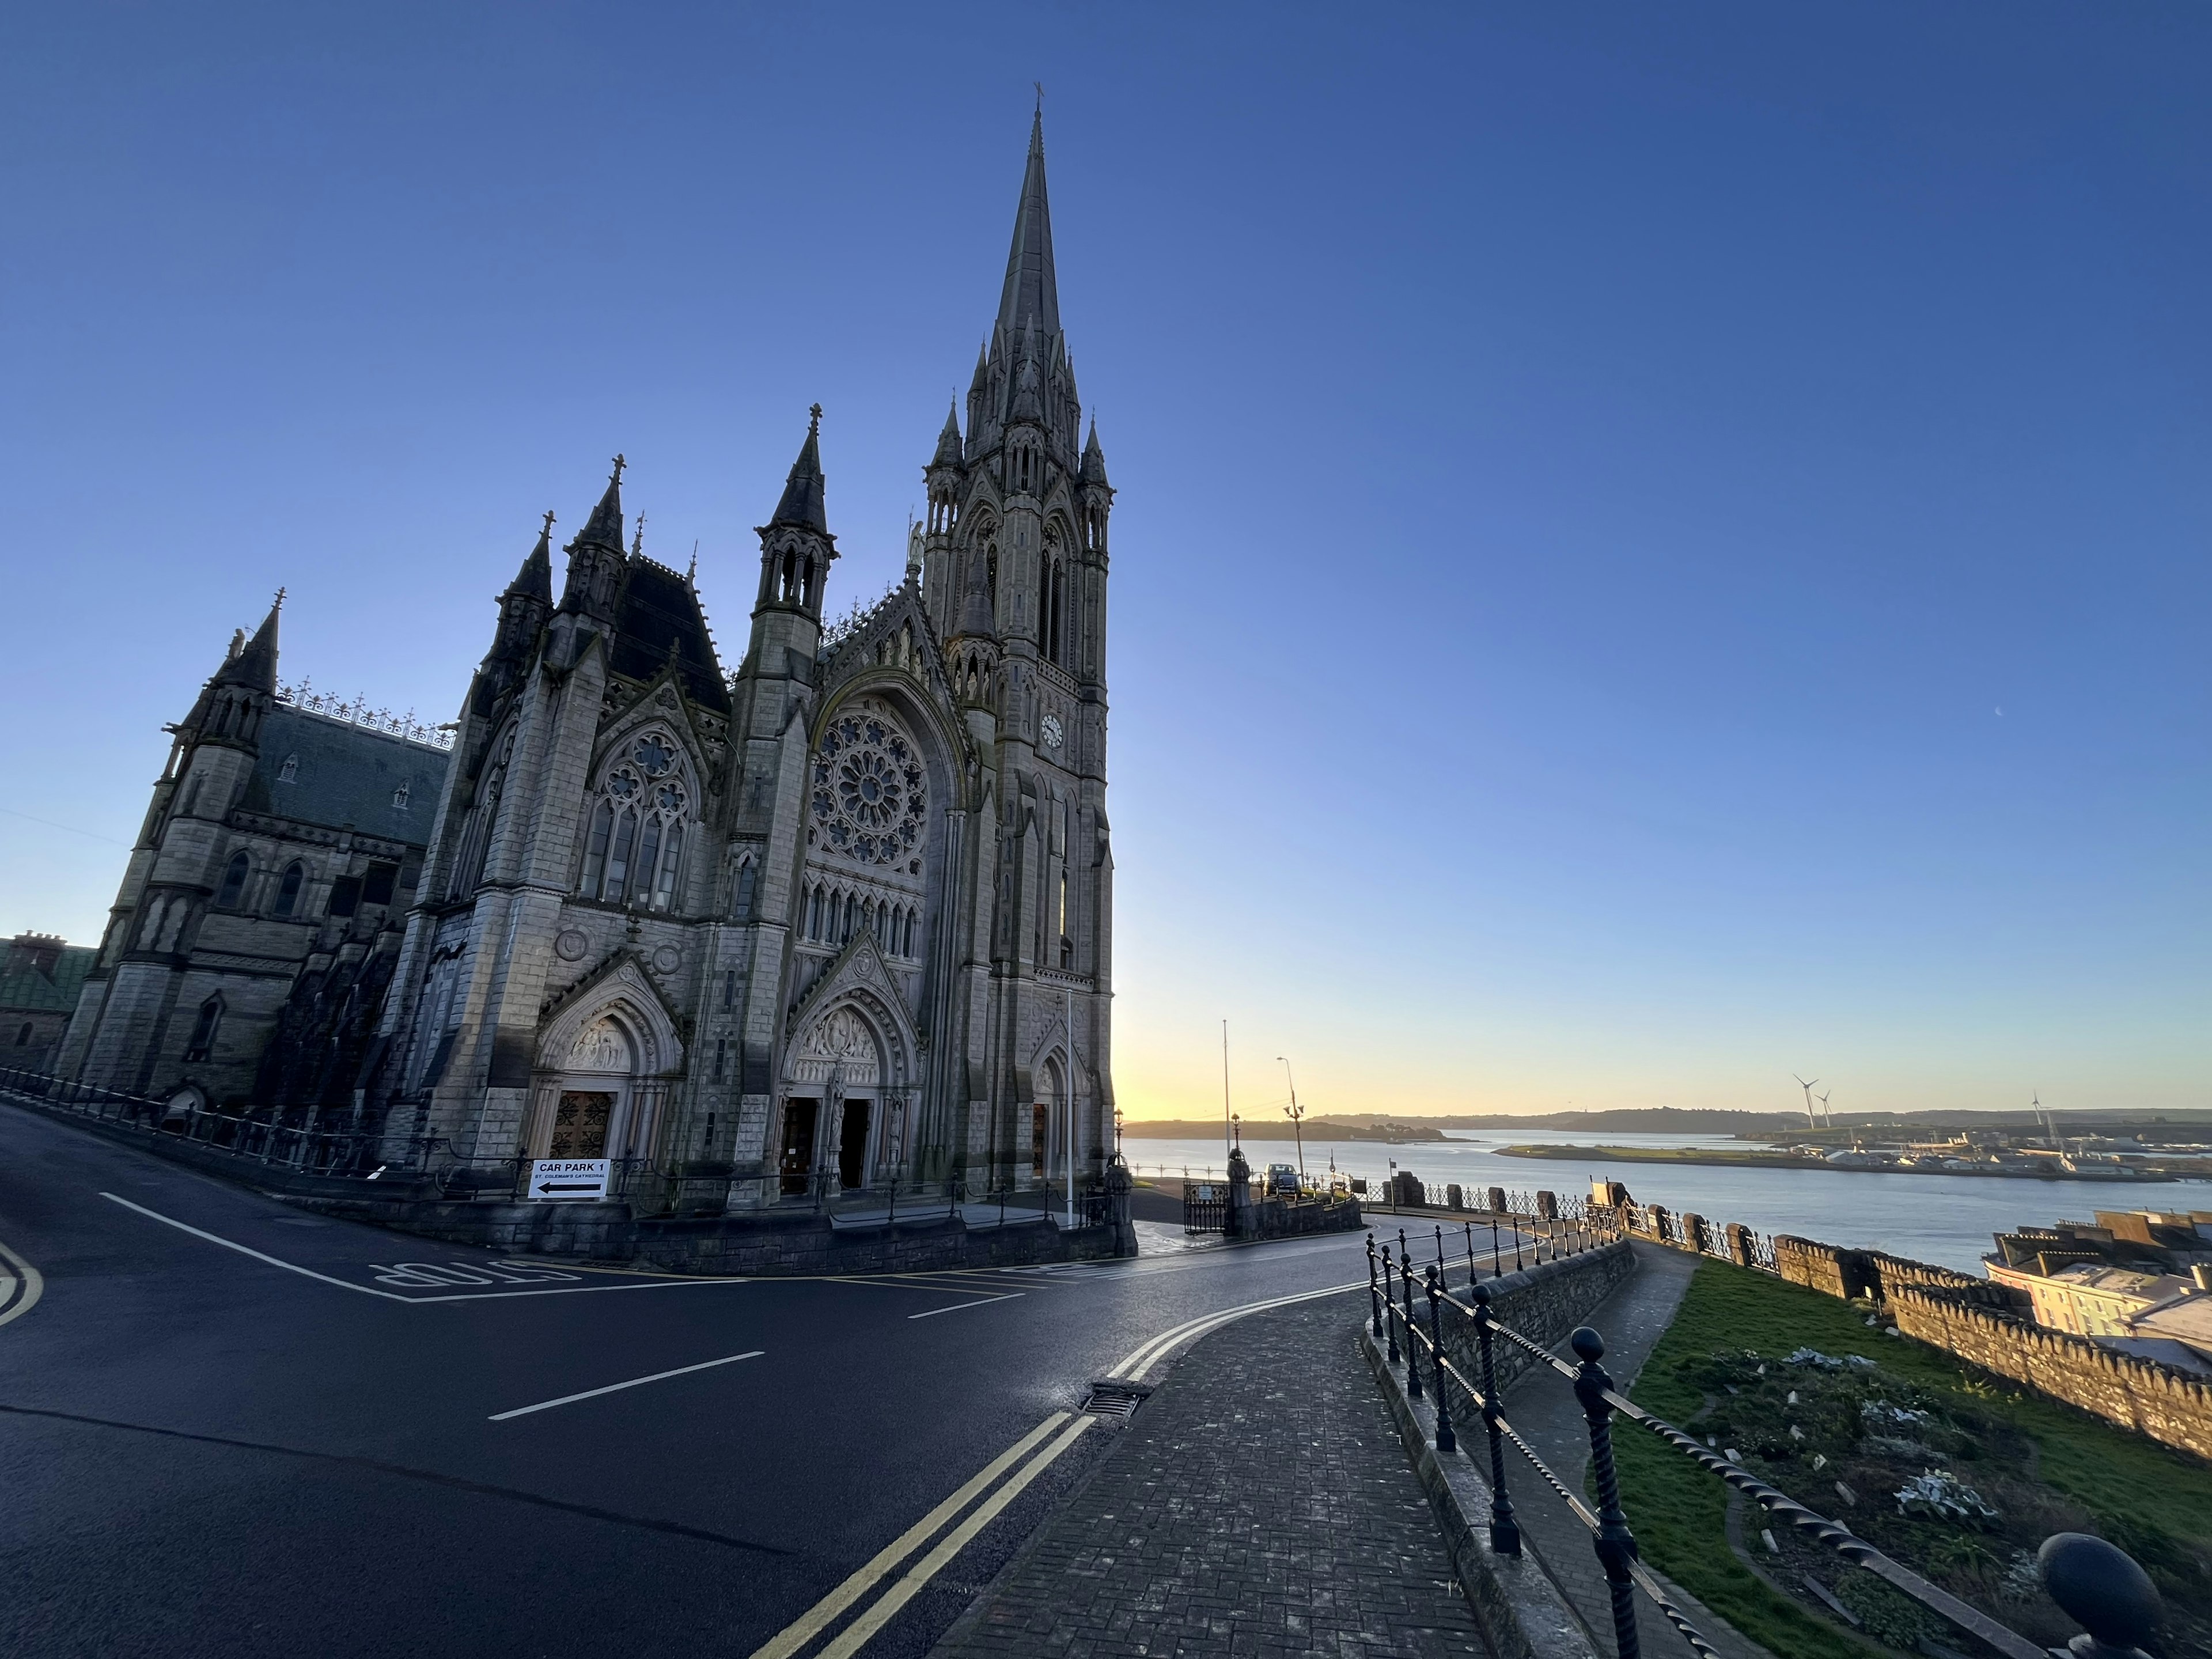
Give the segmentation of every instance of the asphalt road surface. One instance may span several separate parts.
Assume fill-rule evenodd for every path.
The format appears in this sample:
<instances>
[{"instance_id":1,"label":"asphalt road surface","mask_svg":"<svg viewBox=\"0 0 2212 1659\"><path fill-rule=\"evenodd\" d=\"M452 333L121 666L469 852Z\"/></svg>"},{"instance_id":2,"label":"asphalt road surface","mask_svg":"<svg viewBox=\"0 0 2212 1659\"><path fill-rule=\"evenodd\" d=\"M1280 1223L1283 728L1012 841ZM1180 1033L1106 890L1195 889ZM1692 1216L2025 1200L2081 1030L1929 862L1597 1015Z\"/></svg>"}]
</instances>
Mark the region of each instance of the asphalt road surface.
<instances>
[{"instance_id":1,"label":"asphalt road surface","mask_svg":"<svg viewBox=\"0 0 2212 1659\"><path fill-rule=\"evenodd\" d=\"M0 1645L11 1656L725 1654L744 1659L922 1654L1119 1430L1081 1409L1094 1381L1110 1374L1157 1378L1218 1314L1366 1281L1362 1235L1189 1250L1172 1228L1146 1227L1149 1254L1133 1262L820 1279L704 1279L596 1271L477 1251L313 1216L17 1107L0 1103Z\"/></svg>"}]
</instances>

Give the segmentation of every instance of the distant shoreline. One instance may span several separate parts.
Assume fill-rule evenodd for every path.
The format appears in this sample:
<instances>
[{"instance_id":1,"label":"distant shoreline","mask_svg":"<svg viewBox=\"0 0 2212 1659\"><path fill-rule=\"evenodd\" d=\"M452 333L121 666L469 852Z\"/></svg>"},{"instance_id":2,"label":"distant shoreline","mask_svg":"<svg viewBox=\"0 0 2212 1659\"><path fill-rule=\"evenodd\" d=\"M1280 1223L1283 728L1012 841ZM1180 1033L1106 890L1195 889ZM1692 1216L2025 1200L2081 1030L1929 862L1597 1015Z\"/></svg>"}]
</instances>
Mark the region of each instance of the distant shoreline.
<instances>
[{"instance_id":1,"label":"distant shoreline","mask_svg":"<svg viewBox=\"0 0 2212 1659\"><path fill-rule=\"evenodd\" d=\"M2118 1187L2178 1181L2186 1177L2163 1172L2115 1176L2087 1175L2055 1168L2027 1170L1972 1167L1963 1169L1913 1166L1869 1166L1835 1164L1750 1149L1644 1148L1609 1146L1523 1145L1492 1148L1498 1156L1558 1161L1641 1163L1887 1175L1910 1175L1969 1178L2002 1177Z\"/></svg>"},{"instance_id":2,"label":"distant shoreline","mask_svg":"<svg viewBox=\"0 0 2212 1659\"><path fill-rule=\"evenodd\" d=\"M1374 1126L1309 1121L1304 1130L1319 1144L1355 1142L1380 1145L1443 1145L1453 1139L1441 1132L1406 1126ZM1206 1139L1226 1135L1226 1124L1198 1121L1125 1121L1121 1128L1121 1139ZM1301 1139L1290 1123L1266 1121L1240 1124L1238 1133L1239 1140L1291 1144Z\"/></svg>"}]
</instances>

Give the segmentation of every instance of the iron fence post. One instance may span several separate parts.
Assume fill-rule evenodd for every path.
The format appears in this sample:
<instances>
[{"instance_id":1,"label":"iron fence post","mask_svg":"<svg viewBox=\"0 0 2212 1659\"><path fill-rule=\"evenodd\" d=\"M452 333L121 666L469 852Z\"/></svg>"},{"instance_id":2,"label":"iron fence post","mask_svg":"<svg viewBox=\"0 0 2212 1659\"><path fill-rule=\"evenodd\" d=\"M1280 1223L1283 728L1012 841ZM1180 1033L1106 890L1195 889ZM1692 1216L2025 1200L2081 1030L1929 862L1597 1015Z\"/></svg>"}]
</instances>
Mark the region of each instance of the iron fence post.
<instances>
[{"instance_id":1,"label":"iron fence post","mask_svg":"<svg viewBox=\"0 0 2212 1659\"><path fill-rule=\"evenodd\" d=\"M1429 1313L1436 1417L1435 1448L1441 1453L1456 1450L1456 1440L1449 1418L1440 1314L1440 1267L1432 1264L1425 1272L1425 1288Z\"/></svg>"},{"instance_id":2,"label":"iron fence post","mask_svg":"<svg viewBox=\"0 0 2212 1659\"><path fill-rule=\"evenodd\" d=\"M1375 1336L1382 1335L1382 1322L1381 1304L1377 1285L1377 1274L1374 1240L1371 1229L1367 1234L1365 1245L1370 1279L1370 1302L1372 1313L1371 1331Z\"/></svg>"},{"instance_id":3,"label":"iron fence post","mask_svg":"<svg viewBox=\"0 0 2212 1659\"><path fill-rule=\"evenodd\" d=\"M1472 1232L1472 1224L1470 1219L1463 1222L1469 1273L1469 1287L1472 1291L1478 1281L1478 1272Z\"/></svg>"},{"instance_id":4,"label":"iron fence post","mask_svg":"<svg viewBox=\"0 0 2212 1659\"><path fill-rule=\"evenodd\" d=\"M1491 1222L1493 1237L1493 1279L1502 1278L1502 1247L1498 1221L1493 1218Z\"/></svg>"},{"instance_id":5,"label":"iron fence post","mask_svg":"<svg viewBox=\"0 0 2212 1659\"><path fill-rule=\"evenodd\" d=\"M1478 1285L1474 1291L1482 1395L1481 1414L1489 1449L1492 1493L1490 1531L1490 1545L1495 1553L1516 1558L1521 1554L1521 1538L1508 1492L1493 1364L1492 1294L1487 1286Z\"/></svg>"},{"instance_id":6,"label":"iron fence post","mask_svg":"<svg viewBox=\"0 0 2212 1659\"><path fill-rule=\"evenodd\" d=\"M1403 1297L1403 1316L1407 1334L1405 1355L1408 1397L1419 1399L1422 1393L1419 1374L1413 1296L1414 1276L1409 1254L1406 1249L1401 1231L1400 1272Z\"/></svg>"},{"instance_id":7,"label":"iron fence post","mask_svg":"<svg viewBox=\"0 0 2212 1659\"><path fill-rule=\"evenodd\" d=\"M1613 1382L1599 1362L1606 1346L1601 1334L1584 1326L1573 1332L1570 1346L1581 1362L1573 1387L1587 1418L1592 1452L1592 1470L1599 1501L1599 1529L1593 1544L1607 1583L1619 1659L1640 1659L1640 1644L1635 1616L1634 1588L1628 1565L1638 1558L1638 1549L1622 1508L1610 1434L1610 1419L1613 1408L1605 1397Z\"/></svg>"},{"instance_id":8,"label":"iron fence post","mask_svg":"<svg viewBox=\"0 0 2212 1659\"><path fill-rule=\"evenodd\" d=\"M1381 1253L1383 1279L1383 1301L1386 1316L1384 1324L1389 1360L1395 1364L1400 1358L1396 1340L1395 1293L1393 1274L1393 1261L1386 1243Z\"/></svg>"},{"instance_id":9,"label":"iron fence post","mask_svg":"<svg viewBox=\"0 0 2212 1659\"><path fill-rule=\"evenodd\" d=\"M2069 1650L2075 1659L2144 1659L2142 1644L2153 1638L2162 1612L2157 1588L2137 1563L2115 1546L2088 1534L2059 1533L2045 1540L2037 1555L2037 1573L2049 1595L2087 1633L2074 1639Z\"/></svg>"}]
</instances>

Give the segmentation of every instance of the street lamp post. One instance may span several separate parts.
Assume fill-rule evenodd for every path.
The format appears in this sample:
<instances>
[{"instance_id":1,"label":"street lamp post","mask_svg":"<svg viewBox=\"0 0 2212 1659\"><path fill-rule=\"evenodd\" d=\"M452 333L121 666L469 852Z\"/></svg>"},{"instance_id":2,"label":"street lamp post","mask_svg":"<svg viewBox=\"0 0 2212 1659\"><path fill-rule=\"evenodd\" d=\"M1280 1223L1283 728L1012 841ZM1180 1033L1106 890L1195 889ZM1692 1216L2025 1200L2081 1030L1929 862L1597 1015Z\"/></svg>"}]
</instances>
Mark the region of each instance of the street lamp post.
<instances>
[{"instance_id":1,"label":"street lamp post","mask_svg":"<svg viewBox=\"0 0 2212 1659\"><path fill-rule=\"evenodd\" d=\"M1277 1056L1285 1065L1291 1093L1291 1104L1285 1109L1286 1114L1293 1121L1298 1152L1301 1188L1306 1184L1306 1172L1303 1153L1302 1127L1303 1109L1297 1102L1294 1076L1291 1072L1291 1064L1285 1057Z\"/></svg>"}]
</instances>

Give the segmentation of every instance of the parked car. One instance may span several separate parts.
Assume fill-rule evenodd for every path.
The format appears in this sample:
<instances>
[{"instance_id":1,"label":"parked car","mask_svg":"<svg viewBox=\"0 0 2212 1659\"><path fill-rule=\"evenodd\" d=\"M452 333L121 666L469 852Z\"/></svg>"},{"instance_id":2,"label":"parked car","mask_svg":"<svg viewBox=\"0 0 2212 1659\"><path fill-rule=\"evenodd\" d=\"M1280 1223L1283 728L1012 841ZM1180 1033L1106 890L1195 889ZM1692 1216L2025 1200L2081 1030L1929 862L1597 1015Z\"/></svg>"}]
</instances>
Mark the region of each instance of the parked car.
<instances>
[{"instance_id":1,"label":"parked car","mask_svg":"<svg viewBox=\"0 0 2212 1659\"><path fill-rule=\"evenodd\" d=\"M1300 1179L1296 1167L1287 1164L1272 1164L1267 1168L1265 1191L1271 1195L1296 1197L1300 1190Z\"/></svg>"}]
</instances>

